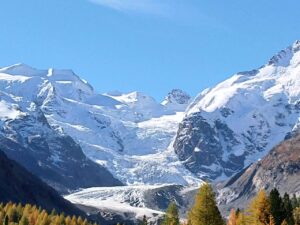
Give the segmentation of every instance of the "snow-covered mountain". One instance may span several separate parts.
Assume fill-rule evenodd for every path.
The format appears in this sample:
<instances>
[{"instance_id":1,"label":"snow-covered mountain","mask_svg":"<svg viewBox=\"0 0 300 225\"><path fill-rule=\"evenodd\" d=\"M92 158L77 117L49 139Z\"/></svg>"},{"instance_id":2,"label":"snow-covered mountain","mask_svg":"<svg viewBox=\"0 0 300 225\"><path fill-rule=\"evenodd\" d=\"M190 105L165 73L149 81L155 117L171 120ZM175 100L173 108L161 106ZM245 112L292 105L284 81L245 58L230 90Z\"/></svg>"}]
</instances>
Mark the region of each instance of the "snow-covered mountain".
<instances>
[{"instance_id":1,"label":"snow-covered mountain","mask_svg":"<svg viewBox=\"0 0 300 225\"><path fill-rule=\"evenodd\" d=\"M175 136L178 126L184 115L185 110L191 98L181 90L174 90L170 92L163 103L158 103L151 97L139 92L125 93L116 92L103 94L96 93L90 84L80 78L70 70L58 70L54 69L38 70L23 64L19 64L0 69L0 122L3 127L2 135L6 138L14 141L18 140L18 144L26 146L30 143L41 144L40 135L46 138L45 144L55 149L56 142L49 139L56 135L49 135L54 129L58 136L68 136L78 144L88 158L105 167L117 178L125 184L161 184L172 183L185 185L199 183L198 179L182 165L177 156L169 146ZM52 151L46 158L52 166L67 159L60 156L60 150ZM12 125L8 124L19 124L18 129L11 129ZM29 117L34 119L27 119L25 124L24 119ZM44 161L45 167L48 163ZM27 142L22 142L25 138Z\"/></svg>"},{"instance_id":2,"label":"snow-covered mountain","mask_svg":"<svg viewBox=\"0 0 300 225\"><path fill-rule=\"evenodd\" d=\"M7 68L0 69L0 149L5 152L8 156L21 164L31 172L41 178L57 190L62 192L66 192L71 189L95 186L107 186L122 185L105 168L87 158L78 144L58 126L51 126L43 111L45 106L50 100L54 91L48 83L44 81L43 76L51 75L46 71L41 71L35 70L23 65L18 65ZM49 89L48 93L45 88Z\"/></svg>"},{"instance_id":3,"label":"snow-covered mountain","mask_svg":"<svg viewBox=\"0 0 300 225\"><path fill-rule=\"evenodd\" d=\"M300 41L296 41L293 45L275 55L267 64L253 71L238 73L213 88L203 91L191 104L183 121L181 122L174 145L174 149L180 159L188 169L199 176L208 177L214 179L223 179L235 173L251 163L256 161L268 153L270 149L283 140L288 135L299 126L300 100Z\"/></svg>"}]
</instances>

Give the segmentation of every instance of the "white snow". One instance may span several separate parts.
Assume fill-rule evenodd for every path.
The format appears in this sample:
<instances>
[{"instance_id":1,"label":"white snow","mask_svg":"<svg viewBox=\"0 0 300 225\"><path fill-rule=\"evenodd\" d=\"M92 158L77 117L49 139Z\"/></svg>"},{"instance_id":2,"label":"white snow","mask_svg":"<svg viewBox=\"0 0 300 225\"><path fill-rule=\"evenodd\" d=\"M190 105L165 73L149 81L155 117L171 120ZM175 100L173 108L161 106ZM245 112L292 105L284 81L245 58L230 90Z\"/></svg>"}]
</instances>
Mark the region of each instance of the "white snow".
<instances>
[{"instance_id":1,"label":"white snow","mask_svg":"<svg viewBox=\"0 0 300 225\"><path fill-rule=\"evenodd\" d=\"M246 152L246 157L245 166L264 156L269 150L283 140L286 135L293 130L299 119L299 112L298 104L300 100L300 53L299 49L300 43L298 40L294 45L282 51L271 59L269 63L254 71L240 73L236 74L212 88L204 91L192 102L187 111L187 116L200 112L203 118L214 127L214 122L218 120L225 124L234 132L234 136L239 143L228 148L228 142L221 140L223 148L223 160L226 161L229 155L233 154L237 156L242 155ZM222 110L230 110L231 114L223 116ZM248 145L253 145L256 150L247 150ZM218 166L214 166L214 170L218 170Z\"/></svg>"},{"instance_id":2,"label":"white snow","mask_svg":"<svg viewBox=\"0 0 300 225\"><path fill-rule=\"evenodd\" d=\"M24 115L26 115L17 109L17 105L13 104L9 104L6 102L2 100L0 102L0 120L13 119L15 119L20 116ZM1 100L1 96L0 94L0 98Z\"/></svg>"},{"instance_id":3,"label":"white snow","mask_svg":"<svg viewBox=\"0 0 300 225\"><path fill-rule=\"evenodd\" d=\"M163 186L154 185L152 186L146 185L141 186L134 186L114 187L110 187L92 188L84 189L78 192L65 196L65 198L73 203L78 204L95 207L95 208L103 210L107 210L120 213L133 213L137 219L142 219L144 215L150 218L154 216L160 216L164 214L163 212L151 209L146 207L145 200L144 196L146 191L151 190L158 188Z\"/></svg>"},{"instance_id":4,"label":"white snow","mask_svg":"<svg viewBox=\"0 0 300 225\"><path fill-rule=\"evenodd\" d=\"M155 99L140 92L122 93L118 92L103 94L95 93L91 85L81 79L71 70L59 70L55 69L37 70L23 64L17 64L10 67L0 69L0 89L8 102L0 108L0 118L15 118L23 111L27 113L33 112L37 106L43 111L50 125L69 135L80 145L87 156L96 162L107 167L116 177L126 184L158 184L173 183L186 185L201 182L179 162L176 155L169 146L172 142L177 130L178 126L184 115L184 111L189 102L184 102L178 108L158 103ZM185 98L184 92L177 91L176 98ZM14 108L13 104L20 107L20 112ZM59 157L53 157L54 162Z\"/></svg>"}]
</instances>

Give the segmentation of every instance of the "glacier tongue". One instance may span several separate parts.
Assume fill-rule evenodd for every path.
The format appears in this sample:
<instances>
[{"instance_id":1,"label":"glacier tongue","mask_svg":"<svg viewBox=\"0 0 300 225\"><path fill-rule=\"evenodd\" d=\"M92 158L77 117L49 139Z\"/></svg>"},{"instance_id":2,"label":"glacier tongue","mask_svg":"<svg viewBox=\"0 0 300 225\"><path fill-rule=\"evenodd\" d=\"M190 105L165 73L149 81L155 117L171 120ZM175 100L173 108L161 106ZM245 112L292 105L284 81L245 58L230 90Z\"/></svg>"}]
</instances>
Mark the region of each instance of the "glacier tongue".
<instances>
[{"instance_id":1,"label":"glacier tongue","mask_svg":"<svg viewBox=\"0 0 300 225\"><path fill-rule=\"evenodd\" d=\"M44 70L38 70L23 64L17 64L10 67L0 69L0 102L3 106L0 115L0 120L13 119L23 113L30 114L30 107L38 107L44 114L49 124L60 132L70 135L82 148L84 152L89 158L106 167L119 179L126 184L161 184L172 183L186 185L201 182L182 165L177 156L169 146L172 142L189 101L180 101L180 107L171 107L167 104L159 104L151 97L139 92L125 93L116 93L99 94L95 93L91 85L77 76L73 71L52 69ZM185 92L177 91L177 94ZM183 95L183 99L188 98Z\"/></svg>"}]
</instances>

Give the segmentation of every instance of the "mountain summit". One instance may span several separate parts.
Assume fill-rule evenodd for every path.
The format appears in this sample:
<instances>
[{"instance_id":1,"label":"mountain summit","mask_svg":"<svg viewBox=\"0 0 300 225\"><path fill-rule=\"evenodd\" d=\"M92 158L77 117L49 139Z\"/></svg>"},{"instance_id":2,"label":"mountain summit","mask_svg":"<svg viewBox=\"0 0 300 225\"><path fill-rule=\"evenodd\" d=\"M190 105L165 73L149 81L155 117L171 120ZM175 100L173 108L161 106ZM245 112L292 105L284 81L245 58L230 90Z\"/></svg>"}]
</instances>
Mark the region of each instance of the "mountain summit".
<instances>
[{"instance_id":1,"label":"mountain summit","mask_svg":"<svg viewBox=\"0 0 300 225\"><path fill-rule=\"evenodd\" d=\"M174 149L180 159L186 166L191 171L199 176L207 177L213 179L223 179L235 173L251 163L256 161L268 153L270 149L280 142L297 127L299 122L300 98L300 42L298 41L291 46L272 57L269 63L253 71L238 73L214 87L203 92L192 102L183 121L180 125L174 145Z\"/></svg>"}]
</instances>

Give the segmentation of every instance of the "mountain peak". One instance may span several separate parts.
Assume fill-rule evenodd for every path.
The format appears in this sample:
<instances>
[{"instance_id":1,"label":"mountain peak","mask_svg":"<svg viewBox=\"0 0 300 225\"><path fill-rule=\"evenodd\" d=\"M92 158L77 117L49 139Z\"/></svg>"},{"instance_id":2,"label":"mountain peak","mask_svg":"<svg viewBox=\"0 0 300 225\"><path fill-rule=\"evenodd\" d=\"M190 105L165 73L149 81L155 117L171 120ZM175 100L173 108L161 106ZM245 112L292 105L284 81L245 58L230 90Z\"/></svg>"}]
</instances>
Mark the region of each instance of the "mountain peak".
<instances>
[{"instance_id":1,"label":"mountain peak","mask_svg":"<svg viewBox=\"0 0 300 225\"><path fill-rule=\"evenodd\" d=\"M22 63L19 63L6 67L1 68L0 71L2 73L4 73L12 75L23 75L28 76L35 75L43 73L46 73L46 70L38 70L26 64Z\"/></svg>"},{"instance_id":2,"label":"mountain peak","mask_svg":"<svg viewBox=\"0 0 300 225\"><path fill-rule=\"evenodd\" d=\"M294 51L295 52L300 50L300 40L297 40L293 43L292 48Z\"/></svg>"},{"instance_id":3,"label":"mountain peak","mask_svg":"<svg viewBox=\"0 0 300 225\"><path fill-rule=\"evenodd\" d=\"M296 40L293 44L286 48L287 49L282 50L272 57L269 61L268 65L280 66L284 66L285 67L289 65L290 65L291 60L294 58L295 54L299 52L300 48L300 40Z\"/></svg>"},{"instance_id":4,"label":"mountain peak","mask_svg":"<svg viewBox=\"0 0 300 225\"><path fill-rule=\"evenodd\" d=\"M187 93L180 89L172 89L167 95L162 103L163 105L174 104L185 105L189 103L191 99L191 98Z\"/></svg>"}]
</instances>

